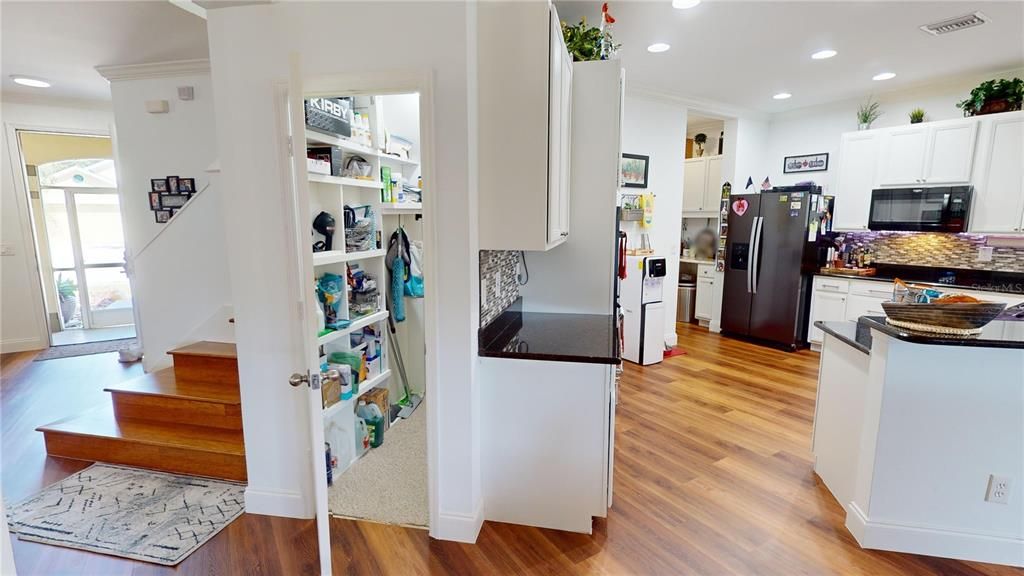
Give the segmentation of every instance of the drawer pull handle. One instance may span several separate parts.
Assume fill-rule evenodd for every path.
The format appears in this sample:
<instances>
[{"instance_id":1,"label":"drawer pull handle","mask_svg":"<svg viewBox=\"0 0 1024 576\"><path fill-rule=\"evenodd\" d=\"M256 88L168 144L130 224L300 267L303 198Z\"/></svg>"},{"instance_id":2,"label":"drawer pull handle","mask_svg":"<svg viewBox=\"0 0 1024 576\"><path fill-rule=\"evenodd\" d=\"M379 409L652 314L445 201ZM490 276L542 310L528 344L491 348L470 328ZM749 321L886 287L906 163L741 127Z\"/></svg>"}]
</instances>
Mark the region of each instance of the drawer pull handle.
<instances>
[{"instance_id":1,"label":"drawer pull handle","mask_svg":"<svg viewBox=\"0 0 1024 576\"><path fill-rule=\"evenodd\" d=\"M823 282L822 287L829 288L839 289L840 287L839 285L831 284L824 284Z\"/></svg>"}]
</instances>

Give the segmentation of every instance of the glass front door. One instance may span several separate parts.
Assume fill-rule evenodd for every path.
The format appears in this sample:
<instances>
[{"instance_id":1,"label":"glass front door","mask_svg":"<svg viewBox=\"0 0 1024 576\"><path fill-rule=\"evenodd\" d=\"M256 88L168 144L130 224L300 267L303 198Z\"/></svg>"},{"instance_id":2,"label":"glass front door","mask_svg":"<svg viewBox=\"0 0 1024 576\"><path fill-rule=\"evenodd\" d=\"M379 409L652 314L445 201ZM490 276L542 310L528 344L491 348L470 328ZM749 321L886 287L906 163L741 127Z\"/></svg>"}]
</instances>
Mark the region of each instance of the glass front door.
<instances>
[{"instance_id":1,"label":"glass front door","mask_svg":"<svg viewBox=\"0 0 1024 576\"><path fill-rule=\"evenodd\" d=\"M102 188L79 188L69 189L43 188L41 194L55 286L60 310L59 318L63 329L92 329L131 325L134 321L130 284L125 271L123 230L117 190Z\"/></svg>"}]
</instances>

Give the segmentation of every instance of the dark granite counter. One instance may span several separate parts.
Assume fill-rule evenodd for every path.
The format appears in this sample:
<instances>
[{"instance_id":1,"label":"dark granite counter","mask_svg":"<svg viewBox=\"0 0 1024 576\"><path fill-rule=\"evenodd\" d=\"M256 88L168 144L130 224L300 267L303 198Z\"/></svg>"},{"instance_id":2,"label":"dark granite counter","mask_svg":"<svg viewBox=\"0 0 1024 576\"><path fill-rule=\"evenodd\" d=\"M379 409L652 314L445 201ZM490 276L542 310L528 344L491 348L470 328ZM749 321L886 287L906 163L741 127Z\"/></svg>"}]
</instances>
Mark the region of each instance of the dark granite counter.
<instances>
[{"instance_id":1,"label":"dark granite counter","mask_svg":"<svg viewBox=\"0 0 1024 576\"><path fill-rule=\"evenodd\" d=\"M867 325L859 322L845 321L817 321L813 324L825 333L835 337L845 343L866 354L870 354L872 339L870 331Z\"/></svg>"},{"instance_id":2,"label":"dark granite counter","mask_svg":"<svg viewBox=\"0 0 1024 576\"><path fill-rule=\"evenodd\" d=\"M951 346L985 347L998 348L1024 349L1024 321L1018 319L996 320L985 326L982 333L976 336L964 337L945 336L915 332L892 326L886 323L885 317L873 316L863 316L859 318L858 323L903 341L919 344Z\"/></svg>"},{"instance_id":3,"label":"dark granite counter","mask_svg":"<svg viewBox=\"0 0 1024 576\"><path fill-rule=\"evenodd\" d=\"M570 314L521 312L521 298L489 324L479 330L479 356L486 357L603 364L615 365L621 362L618 347L618 339L613 315Z\"/></svg>"},{"instance_id":4,"label":"dark granite counter","mask_svg":"<svg viewBox=\"0 0 1024 576\"><path fill-rule=\"evenodd\" d=\"M875 276L855 276L849 274L818 272L818 275L860 280L891 282L896 278L906 281L924 284L934 284L940 287L969 289L1024 295L1024 273L915 266L878 263L873 265L877 272Z\"/></svg>"}]
</instances>

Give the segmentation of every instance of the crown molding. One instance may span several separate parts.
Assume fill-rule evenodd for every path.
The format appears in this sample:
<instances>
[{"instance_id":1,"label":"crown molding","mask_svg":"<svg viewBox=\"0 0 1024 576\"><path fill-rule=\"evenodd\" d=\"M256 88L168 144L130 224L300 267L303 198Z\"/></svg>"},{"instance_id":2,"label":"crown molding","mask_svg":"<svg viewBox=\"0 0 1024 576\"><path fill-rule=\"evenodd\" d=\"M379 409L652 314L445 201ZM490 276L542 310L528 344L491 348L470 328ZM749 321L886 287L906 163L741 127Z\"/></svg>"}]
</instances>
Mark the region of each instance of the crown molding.
<instances>
[{"instance_id":1,"label":"crown molding","mask_svg":"<svg viewBox=\"0 0 1024 576\"><path fill-rule=\"evenodd\" d=\"M129 80L147 79L210 74L210 65L208 59L192 59L155 63L123 65L98 66L94 69L102 76L110 82Z\"/></svg>"}]
</instances>

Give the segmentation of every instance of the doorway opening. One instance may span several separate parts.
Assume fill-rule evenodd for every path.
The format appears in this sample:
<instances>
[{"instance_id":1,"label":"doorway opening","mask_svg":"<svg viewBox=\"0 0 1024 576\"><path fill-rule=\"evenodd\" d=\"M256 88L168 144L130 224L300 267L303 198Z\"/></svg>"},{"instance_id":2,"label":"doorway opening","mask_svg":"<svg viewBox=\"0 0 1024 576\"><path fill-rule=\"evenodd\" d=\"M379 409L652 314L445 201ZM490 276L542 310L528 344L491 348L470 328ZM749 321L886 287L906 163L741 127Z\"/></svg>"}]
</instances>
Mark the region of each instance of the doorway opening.
<instances>
[{"instance_id":1,"label":"doorway opening","mask_svg":"<svg viewBox=\"0 0 1024 576\"><path fill-rule=\"evenodd\" d=\"M125 240L110 137L19 130L17 134L27 188L50 346L62 346L136 338L131 286L125 270Z\"/></svg>"},{"instance_id":2,"label":"doorway opening","mask_svg":"<svg viewBox=\"0 0 1024 576\"><path fill-rule=\"evenodd\" d=\"M424 528L429 528L426 403L426 325L424 301L424 221L420 172L420 95L415 93L342 96L319 99L323 105L351 119L347 137L331 131L345 132L343 123L306 129L314 271L326 329L336 329L321 336L320 364L343 373L339 398L331 390L324 396L323 433L331 454L327 505L331 516ZM339 297L329 295L331 278L345 278ZM334 221L333 236L324 225L325 213Z\"/></svg>"}]
</instances>

